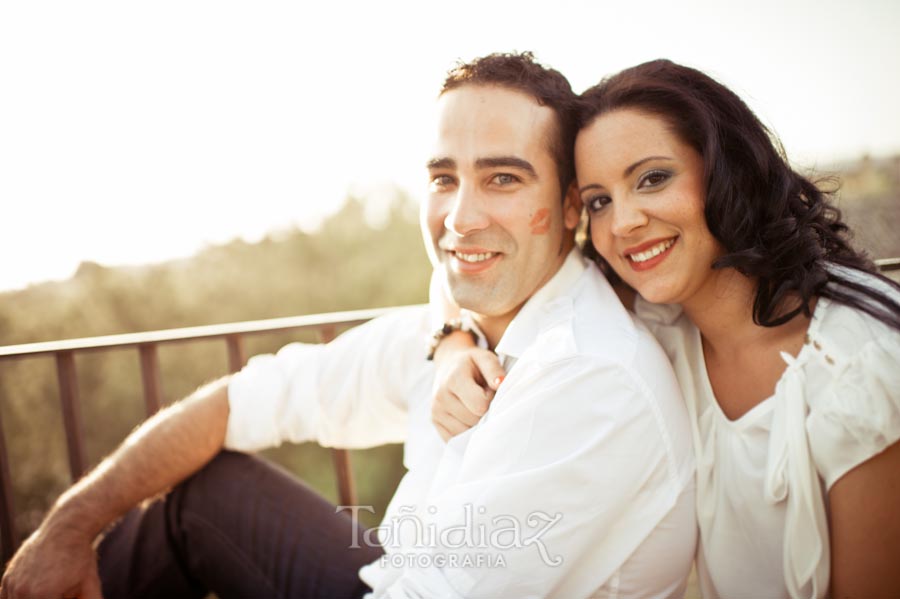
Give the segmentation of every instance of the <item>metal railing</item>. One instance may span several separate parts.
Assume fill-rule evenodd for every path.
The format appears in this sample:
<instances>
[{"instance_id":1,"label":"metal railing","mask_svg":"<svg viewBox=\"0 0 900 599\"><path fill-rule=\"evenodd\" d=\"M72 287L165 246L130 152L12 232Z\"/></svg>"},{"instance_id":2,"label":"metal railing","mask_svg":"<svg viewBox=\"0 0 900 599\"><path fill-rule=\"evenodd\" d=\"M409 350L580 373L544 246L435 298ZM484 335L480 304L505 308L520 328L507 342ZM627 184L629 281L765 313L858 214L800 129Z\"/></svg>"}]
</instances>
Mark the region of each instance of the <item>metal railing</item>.
<instances>
[{"instance_id":1,"label":"metal railing","mask_svg":"<svg viewBox=\"0 0 900 599\"><path fill-rule=\"evenodd\" d=\"M77 481L87 471L75 356L82 353L123 349L137 350L140 365L146 416L151 416L162 407L162 392L158 355L159 345L220 338L225 342L229 372L237 372L246 362L244 338L249 335L287 331L315 331L320 342L329 342L341 330L363 323L397 308L376 309L331 313L165 330L0 347L0 361L51 355L55 359L71 479ZM0 415L0 542L2 546L2 564L9 559L20 542L15 524L10 467L2 420ZM343 505L356 505L356 492L348 451L334 448L332 452L339 497Z\"/></svg>"},{"instance_id":2,"label":"metal railing","mask_svg":"<svg viewBox=\"0 0 900 599\"><path fill-rule=\"evenodd\" d=\"M160 409L162 402L157 348L163 344L218 338L224 340L227 348L229 372L237 372L246 362L243 340L249 335L282 331L316 331L321 342L327 342L334 338L339 328L349 328L389 312L395 308L378 309L342 312L185 328L0 347L0 361L48 355L55 357L71 479L75 481L86 472L83 428L78 393L75 357L79 353L128 348L137 350L140 362L145 406L148 417ZM8 454L0 416L0 537L3 564L10 558L19 541L14 523L14 511ZM334 449L332 453L340 500L345 505L356 505L356 494L349 456L346 450ZM900 257L876 260L876 264L881 271L896 278L894 271L900 271Z\"/></svg>"},{"instance_id":3,"label":"metal railing","mask_svg":"<svg viewBox=\"0 0 900 599\"><path fill-rule=\"evenodd\" d=\"M875 264L882 273L886 273L900 270L900 257L896 257L892 258L881 259L875 260Z\"/></svg>"}]
</instances>

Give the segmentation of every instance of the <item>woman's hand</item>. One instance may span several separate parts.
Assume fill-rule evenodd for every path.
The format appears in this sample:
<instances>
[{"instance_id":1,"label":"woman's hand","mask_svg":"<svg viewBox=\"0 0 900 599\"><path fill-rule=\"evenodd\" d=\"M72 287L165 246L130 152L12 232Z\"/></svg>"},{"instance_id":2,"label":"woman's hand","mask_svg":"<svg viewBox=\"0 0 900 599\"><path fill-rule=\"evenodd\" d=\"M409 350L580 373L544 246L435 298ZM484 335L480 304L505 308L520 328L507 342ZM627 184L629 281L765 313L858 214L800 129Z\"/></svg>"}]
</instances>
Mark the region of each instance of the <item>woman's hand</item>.
<instances>
[{"instance_id":1,"label":"woman's hand","mask_svg":"<svg viewBox=\"0 0 900 599\"><path fill-rule=\"evenodd\" d=\"M496 355L491 351L475 347L470 334L458 332L450 335L441 341L434 356L436 368L432 408L432 420L445 442L475 425L485 413L505 374Z\"/></svg>"}]
</instances>

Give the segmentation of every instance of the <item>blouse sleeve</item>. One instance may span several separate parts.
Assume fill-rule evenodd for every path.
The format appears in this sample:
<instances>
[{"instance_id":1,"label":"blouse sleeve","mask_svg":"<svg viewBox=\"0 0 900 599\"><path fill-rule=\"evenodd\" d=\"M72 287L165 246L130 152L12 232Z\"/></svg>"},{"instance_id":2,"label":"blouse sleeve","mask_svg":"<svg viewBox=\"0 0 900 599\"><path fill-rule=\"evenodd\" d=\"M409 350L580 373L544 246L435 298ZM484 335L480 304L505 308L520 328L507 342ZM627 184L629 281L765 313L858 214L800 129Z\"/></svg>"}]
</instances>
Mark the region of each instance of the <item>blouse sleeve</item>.
<instances>
[{"instance_id":1,"label":"blouse sleeve","mask_svg":"<svg viewBox=\"0 0 900 599\"><path fill-rule=\"evenodd\" d=\"M858 465L888 448L900 438L900 335L891 331L870 341L851 359L842 364L838 364L831 381L826 387L820 401L811 402L807 424L811 451L818 470L828 489L843 475Z\"/></svg>"}]
</instances>

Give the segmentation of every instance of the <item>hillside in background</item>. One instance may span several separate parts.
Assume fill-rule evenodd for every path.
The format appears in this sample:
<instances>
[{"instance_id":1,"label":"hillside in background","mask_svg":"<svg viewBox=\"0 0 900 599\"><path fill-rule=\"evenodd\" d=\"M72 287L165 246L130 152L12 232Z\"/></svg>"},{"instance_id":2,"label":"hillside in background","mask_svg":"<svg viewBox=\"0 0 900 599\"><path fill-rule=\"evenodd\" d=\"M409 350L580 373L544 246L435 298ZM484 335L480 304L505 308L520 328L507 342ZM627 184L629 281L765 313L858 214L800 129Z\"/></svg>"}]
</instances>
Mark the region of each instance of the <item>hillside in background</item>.
<instances>
[{"instance_id":1,"label":"hillside in background","mask_svg":"<svg viewBox=\"0 0 900 599\"><path fill-rule=\"evenodd\" d=\"M189 259L142 267L112 268L85 262L71 280L31 286L24 290L0 294L0 346L13 344L424 302L427 298L428 265L411 201L399 196L384 227L374 228L366 223L362 202L352 199L314 235L295 230L280 233L253 245L240 241L209 248ZM65 439L60 415L55 366L51 358L32 358L18 361L0 361L0 406L14 484L18 528L24 534L33 528L54 498L68 485ZM88 455L93 464L113 448L144 417L139 365L136 351L124 350L79 356L78 369ZM838 203L855 232L854 243L875 258L900 257L900 157L841 165L838 173L843 183ZM161 347L160 360L164 396L171 402L226 371L225 349L220 341ZM382 511L403 471L398 446L353 453L361 501ZM303 444L266 453L334 499L335 495L329 453L317 447ZM271 351L298 337L281 334L248 339L247 354Z\"/></svg>"},{"instance_id":2,"label":"hillside in background","mask_svg":"<svg viewBox=\"0 0 900 599\"><path fill-rule=\"evenodd\" d=\"M856 247L866 250L872 259L895 257L900 257L900 173L900 155L876 160L867 156L856 162L843 165L836 171L841 183L838 204L853 232Z\"/></svg>"},{"instance_id":3,"label":"hillside in background","mask_svg":"<svg viewBox=\"0 0 900 599\"><path fill-rule=\"evenodd\" d=\"M0 345L132 332L425 302L430 271L416 217L416 207L406 198L398 197L384 226L376 229L367 224L362 203L352 199L314 234L288 230L254 245L239 241L206 249L190 259L142 267L112 268L85 262L71 280L35 285L21 291L0 294ZM13 361L0 361L0 409L9 452L18 527L23 534L33 528L52 501L69 483L55 366L52 357L37 357ZM111 450L144 416L138 353L133 349L78 355L77 363L88 459L94 463ZM166 345L159 348L163 395L168 402L183 396L200 385L227 372L227 359L223 342L207 341L195 343ZM353 454L361 501L383 509L402 473L399 446ZM315 446L279 448L266 453L331 497L335 496L330 453ZM285 333L248 337L246 347L248 355L274 351L291 340L313 340Z\"/></svg>"}]
</instances>

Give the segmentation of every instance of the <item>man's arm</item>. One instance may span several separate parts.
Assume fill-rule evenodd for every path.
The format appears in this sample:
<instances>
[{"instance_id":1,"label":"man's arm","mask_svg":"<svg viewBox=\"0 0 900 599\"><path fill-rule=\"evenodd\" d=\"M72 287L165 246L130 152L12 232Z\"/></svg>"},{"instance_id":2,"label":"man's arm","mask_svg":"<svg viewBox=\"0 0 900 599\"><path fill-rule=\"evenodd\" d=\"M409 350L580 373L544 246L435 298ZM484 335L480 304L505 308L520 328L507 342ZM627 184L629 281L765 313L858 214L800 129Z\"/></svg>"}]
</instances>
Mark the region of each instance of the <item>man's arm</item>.
<instances>
[{"instance_id":1,"label":"man's arm","mask_svg":"<svg viewBox=\"0 0 900 599\"><path fill-rule=\"evenodd\" d=\"M11 562L3 579L0 598L39 597L46 598L67 596L100 597L100 590L93 544L95 539L107 526L143 500L158 494L175 485L201 468L222 449L229 415L227 377L203 387L187 398L161 411L132 432L120 446L94 469L59 498L41 525L22 546Z\"/></svg>"},{"instance_id":2,"label":"man's arm","mask_svg":"<svg viewBox=\"0 0 900 599\"><path fill-rule=\"evenodd\" d=\"M494 353L489 350L476 347L472 335L458 330L440 340L433 356L436 369L432 391L432 420L440 436L445 442L475 425L487 410L491 400L506 374ZM436 330L444 323L460 317L460 309L446 293L437 270L432 273L429 291L429 307L432 329Z\"/></svg>"},{"instance_id":3,"label":"man's arm","mask_svg":"<svg viewBox=\"0 0 900 599\"><path fill-rule=\"evenodd\" d=\"M327 446L364 447L403 440L406 430L406 372L416 360L422 363L428 312L416 307L401 310L348 331L327 345L289 344L275 356L254 356L240 374L214 382L148 420L130 435L117 450L58 500L39 529L26 541L11 563L0 590L0 598L21 597L100 596L92 542L103 529L139 502L171 488L201 468L225 446L243 452L279 445L283 441L315 441Z\"/></svg>"}]
</instances>

